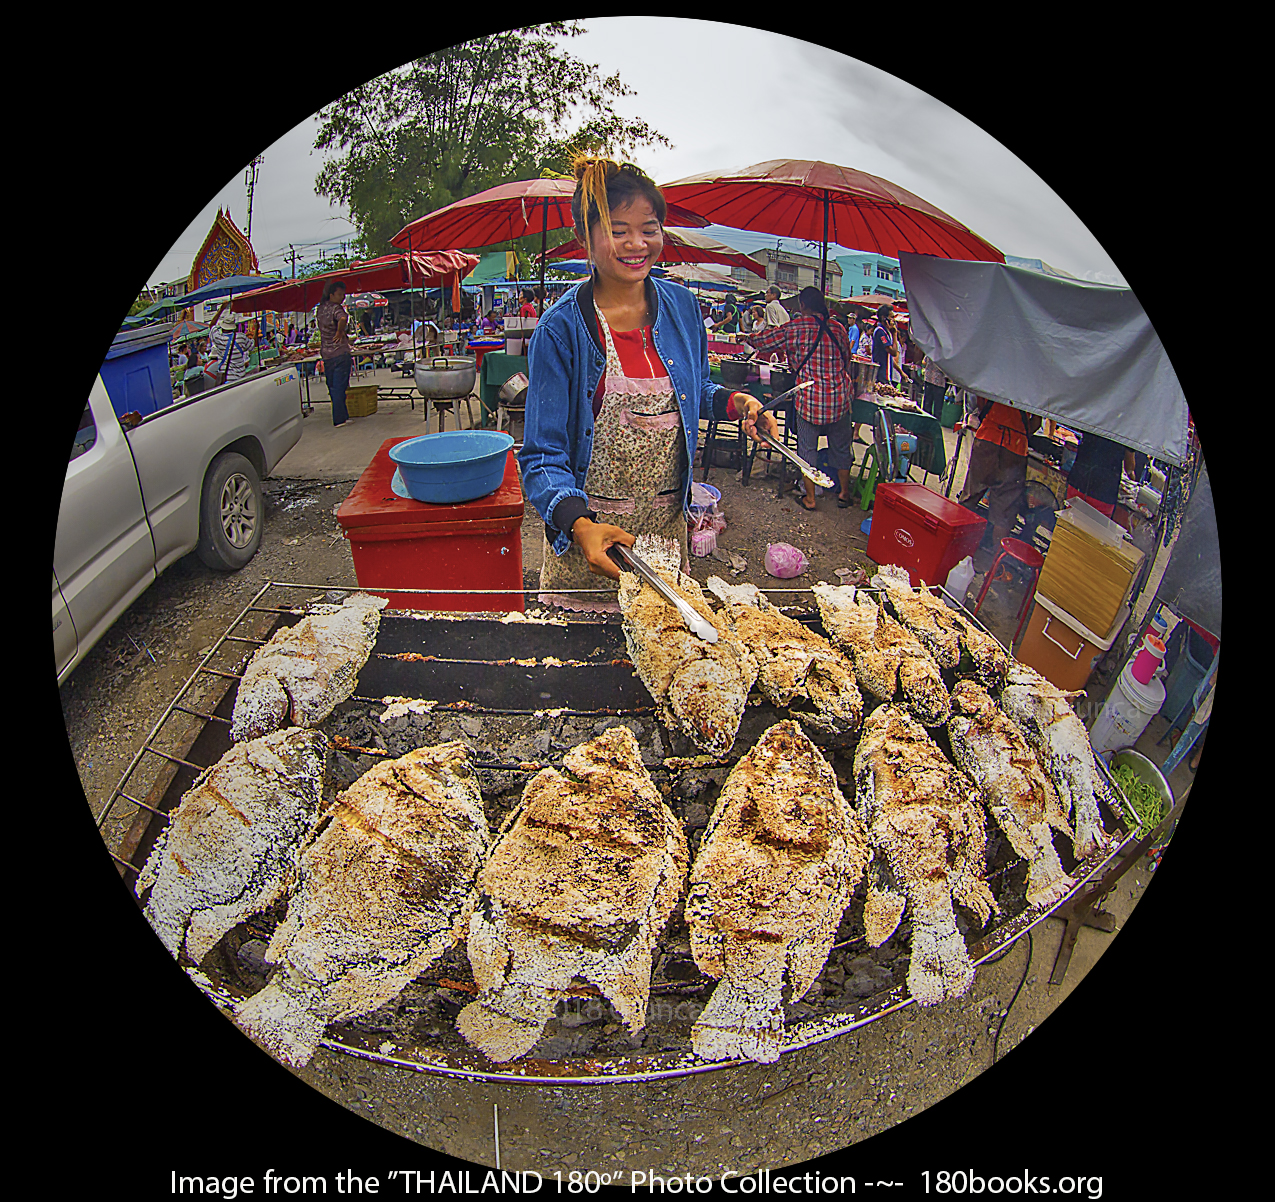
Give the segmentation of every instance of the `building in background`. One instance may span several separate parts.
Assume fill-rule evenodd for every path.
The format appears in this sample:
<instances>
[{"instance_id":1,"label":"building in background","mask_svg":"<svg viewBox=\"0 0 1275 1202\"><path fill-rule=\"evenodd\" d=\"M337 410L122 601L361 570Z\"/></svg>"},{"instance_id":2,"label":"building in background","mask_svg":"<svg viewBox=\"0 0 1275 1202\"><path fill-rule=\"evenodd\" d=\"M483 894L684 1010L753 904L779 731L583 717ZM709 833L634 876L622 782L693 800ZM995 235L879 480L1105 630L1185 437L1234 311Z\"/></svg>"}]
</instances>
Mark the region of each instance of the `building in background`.
<instances>
[{"instance_id":1,"label":"building in background","mask_svg":"<svg viewBox=\"0 0 1275 1202\"><path fill-rule=\"evenodd\" d=\"M855 296L880 295L896 300L904 298L904 292L899 259L871 252L854 252L837 256L836 261L842 272L842 297L847 299Z\"/></svg>"},{"instance_id":2,"label":"building in background","mask_svg":"<svg viewBox=\"0 0 1275 1202\"><path fill-rule=\"evenodd\" d=\"M766 248L749 253L750 257L766 268L766 286L775 284L786 294L795 293L808 286L819 286L820 258L781 249ZM831 256L828 261L825 295L834 299L842 298L842 269ZM751 292L763 287L758 276L744 268L735 266L730 269L730 277L739 282L741 289Z\"/></svg>"}]
</instances>

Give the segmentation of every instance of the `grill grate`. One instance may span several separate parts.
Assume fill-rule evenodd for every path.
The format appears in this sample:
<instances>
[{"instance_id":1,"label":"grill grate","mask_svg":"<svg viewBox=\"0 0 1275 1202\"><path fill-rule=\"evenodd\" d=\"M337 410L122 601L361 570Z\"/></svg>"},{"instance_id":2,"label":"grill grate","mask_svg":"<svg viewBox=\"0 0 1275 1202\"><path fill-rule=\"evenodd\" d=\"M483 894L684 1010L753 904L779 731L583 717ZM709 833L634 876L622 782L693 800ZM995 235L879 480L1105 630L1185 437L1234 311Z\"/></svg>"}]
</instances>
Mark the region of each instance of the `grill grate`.
<instances>
[{"instance_id":1,"label":"grill grate","mask_svg":"<svg viewBox=\"0 0 1275 1202\"><path fill-rule=\"evenodd\" d=\"M655 707L628 660L619 616L510 620L479 611L473 613L384 610L377 642L348 707L381 707L387 698L422 698L430 713L534 719L541 725L569 719L650 719ZM121 876L139 873L167 816L203 770L227 750L236 685L253 650L281 626L296 623L310 606L349 588L267 580L209 650L155 724L96 817ZM387 1055L373 1036L343 1028L338 1038L324 1039L328 1048L405 1069L487 1081L578 1083L642 1081L699 1074L738 1062L705 1063L690 1056L642 1052L613 1058L530 1061L491 1073L478 1053L416 1049L413 1055ZM992 959L1074 897L1127 850L1138 824L1100 759L1105 820L1124 828L1112 851L1073 868L1076 885L1048 912L1025 909L969 943L975 964ZM657 781L673 789L683 772L729 769L769 725L787 715L766 703L748 705L736 743L739 753L714 761L660 727L658 731L673 752L650 768ZM787 1052L836 1038L911 1003L904 986L896 985L864 1001L789 1024ZM561 766L561 758L540 754L525 759L476 757L473 762L485 780L518 780L546 766ZM403 753L334 733L328 744L347 758L346 769L362 771L353 757L383 758ZM652 997L696 992L702 980L653 983ZM128 804L136 808L125 830L112 841L108 828ZM1022 863L1016 859L988 870L992 889ZM200 986L225 1010L234 994L212 982ZM836 942L834 951L867 944L862 935ZM792 616L822 632L816 615L796 613ZM809 588L767 589L767 593L809 595ZM477 605L483 595L507 590L473 591ZM853 787L841 772L842 788Z\"/></svg>"}]
</instances>

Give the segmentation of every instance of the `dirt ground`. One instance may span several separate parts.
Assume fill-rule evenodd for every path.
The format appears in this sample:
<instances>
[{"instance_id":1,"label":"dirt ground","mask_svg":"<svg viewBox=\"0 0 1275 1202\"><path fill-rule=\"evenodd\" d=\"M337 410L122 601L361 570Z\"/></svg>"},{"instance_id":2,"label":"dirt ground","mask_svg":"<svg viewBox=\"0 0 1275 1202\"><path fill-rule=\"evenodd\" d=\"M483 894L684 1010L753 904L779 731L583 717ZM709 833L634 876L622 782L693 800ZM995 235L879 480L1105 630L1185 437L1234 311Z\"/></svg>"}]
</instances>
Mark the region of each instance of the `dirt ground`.
<instances>
[{"instance_id":1,"label":"dirt ground","mask_svg":"<svg viewBox=\"0 0 1275 1202\"><path fill-rule=\"evenodd\" d=\"M1115 935L1083 927L1064 984L1047 984L1064 925L1051 918L1035 929L1029 970L1027 939L1014 944L1003 959L980 969L969 998L925 1012L912 1005L848 1036L788 1056L772 1067L754 1065L646 1085L553 1087L495 1086L402 1071L324 1050L297 1076L345 1107L406 1138L479 1164L495 1164L492 1106L499 1106L502 1165L505 1169L703 1172L786 1166L853 1143L899 1123L961 1088L991 1065L994 1042L1002 1055L1036 1029L1076 987L1113 943ZM96 814L163 709L206 651L267 579L336 586L356 584L350 551L333 514L355 480L269 479L265 484L265 525L261 551L237 575L212 572L191 555L172 566L134 605L83 661L60 691L67 736L89 805ZM693 561L692 572L702 582L712 573L774 587L762 564L767 542L788 541L806 553L812 566L798 584L837 580L836 568L868 568L860 509L838 510L833 497L820 498L818 513L803 513L791 498L776 499L774 481L756 478L746 490L729 467L718 467L709 478L721 491L728 524L718 544L747 561L743 573L732 577L726 564L710 559ZM1123 926L1152 878L1144 860L1120 882L1106 906ZM527 586L537 582L543 526L529 509L522 527ZM1006 622L1018 595L991 604L989 620Z\"/></svg>"}]
</instances>

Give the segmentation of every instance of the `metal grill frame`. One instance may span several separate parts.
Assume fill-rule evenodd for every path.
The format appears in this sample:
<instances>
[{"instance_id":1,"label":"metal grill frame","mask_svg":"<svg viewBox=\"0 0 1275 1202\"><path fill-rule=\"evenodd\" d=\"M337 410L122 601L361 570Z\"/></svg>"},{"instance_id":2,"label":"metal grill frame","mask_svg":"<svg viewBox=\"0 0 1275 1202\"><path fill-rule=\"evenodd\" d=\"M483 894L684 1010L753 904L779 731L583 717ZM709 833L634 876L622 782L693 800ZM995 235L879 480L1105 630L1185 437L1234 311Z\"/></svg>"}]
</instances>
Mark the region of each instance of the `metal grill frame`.
<instances>
[{"instance_id":1,"label":"metal grill frame","mask_svg":"<svg viewBox=\"0 0 1275 1202\"><path fill-rule=\"evenodd\" d=\"M131 795L126 789L147 753L199 773L207 769L154 745L176 712L228 725L228 719L183 707L180 703L203 677L239 681L251 653L241 654L233 672L211 664L231 642L260 646L267 640L235 632L255 614L274 614L273 630L283 617L304 617L305 606L323 603L327 593L360 591L357 586L267 580L210 649L157 720L95 819L100 831L122 800L140 807L124 843L140 825L139 839L155 817L167 818L169 813ZM477 1053L437 1052L409 1060L325 1037L320 1045L332 1051L415 1073L428 1073L478 1082L554 1085L625 1084L683 1077L749 1064L751 1060L699 1061L642 1069L638 1063L671 1059L666 1053L526 1064L521 1070L489 1071L480 1067L482 1059ZM1116 862L1137 839L1139 819L1113 780L1105 762L1096 753L1094 758L1107 792L1104 800L1126 829L1107 853L1098 853L1077 865L1072 873L1075 883L1063 898L1046 910L1028 909L968 945L975 968L1006 953L1012 944L1081 895L1088 884ZM852 1009L790 1023L781 1055L832 1040L915 1003L901 984ZM422 621L497 620L491 611L428 611L389 611ZM193 968L185 970L218 1009L228 1016L236 997ZM510 590L395 589L378 586L372 592L410 594L507 595ZM465 703L458 705L437 704L434 710L476 713L533 715L544 711L530 709L500 710ZM943 595L970 621L1011 654L989 629L943 586L933 585L926 590ZM510 764L474 762L476 768L533 772L549 765L537 761ZM551 712L567 715L652 714L654 706L620 711L557 709ZM309 600L277 605L261 604L271 590L310 595ZM141 869L106 846L122 877ZM617 625L615 619L555 618L554 623ZM765 588L767 594L810 595L812 588ZM343 741L331 744L338 749L389 755L377 749L356 748ZM567 590L579 594L609 594L612 590ZM878 593L882 590L865 586L856 591ZM540 588L524 589L524 595L538 595ZM380 702L357 694L351 700ZM677 1061L690 1060L691 1053L681 1053Z\"/></svg>"}]
</instances>

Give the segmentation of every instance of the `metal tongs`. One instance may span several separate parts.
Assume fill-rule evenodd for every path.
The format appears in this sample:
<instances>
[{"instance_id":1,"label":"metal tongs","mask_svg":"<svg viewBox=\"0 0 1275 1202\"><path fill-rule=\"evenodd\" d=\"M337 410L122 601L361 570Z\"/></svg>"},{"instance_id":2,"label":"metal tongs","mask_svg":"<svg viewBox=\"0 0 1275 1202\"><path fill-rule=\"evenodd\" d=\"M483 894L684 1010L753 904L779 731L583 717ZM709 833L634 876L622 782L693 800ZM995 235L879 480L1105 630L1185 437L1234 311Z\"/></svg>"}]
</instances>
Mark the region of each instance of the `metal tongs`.
<instances>
[{"instance_id":1,"label":"metal tongs","mask_svg":"<svg viewBox=\"0 0 1275 1202\"><path fill-rule=\"evenodd\" d=\"M830 489L836 487L835 481L829 476L810 464L788 448L759 429L757 430L758 439L761 443L778 452L796 466L802 475L821 487ZM772 399L762 407L758 414L772 410L797 393L813 385L814 381L806 381Z\"/></svg>"},{"instance_id":2,"label":"metal tongs","mask_svg":"<svg viewBox=\"0 0 1275 1202\"><path fill-rule=\"evenodd\" d=\"M710 643L718 642L718 633L713 625L701 616L682 598L642 559L628 547L620 544L613 544L609 549L610 556L622 567L629 567L639 575L667 600L677 611L689 629L700 638Z\"/></svg>"}]
</instances>

